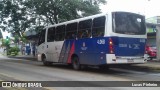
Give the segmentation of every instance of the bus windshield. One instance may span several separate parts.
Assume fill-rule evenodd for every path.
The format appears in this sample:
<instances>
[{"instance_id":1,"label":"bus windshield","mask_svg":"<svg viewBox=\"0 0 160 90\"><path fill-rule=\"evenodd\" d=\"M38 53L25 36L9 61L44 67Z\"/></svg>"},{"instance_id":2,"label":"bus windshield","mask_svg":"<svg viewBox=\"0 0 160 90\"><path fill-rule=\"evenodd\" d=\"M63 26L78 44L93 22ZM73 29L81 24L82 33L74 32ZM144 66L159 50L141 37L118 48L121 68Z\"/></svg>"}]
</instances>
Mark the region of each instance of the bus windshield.
<instances>
[{"instance_id":1,"label":"bus windshield","mask_svg":"<svg viewBox=\"0 0 160 90\"><path fill-rule=\"evenodd\" d=\"M145 21L145 17L141 15L131 13L123 12L114 12L112 13L113 21L113 31L116 33L124 34L135 35L144 35L146 32Z\"/></svg>"}]
</instances>

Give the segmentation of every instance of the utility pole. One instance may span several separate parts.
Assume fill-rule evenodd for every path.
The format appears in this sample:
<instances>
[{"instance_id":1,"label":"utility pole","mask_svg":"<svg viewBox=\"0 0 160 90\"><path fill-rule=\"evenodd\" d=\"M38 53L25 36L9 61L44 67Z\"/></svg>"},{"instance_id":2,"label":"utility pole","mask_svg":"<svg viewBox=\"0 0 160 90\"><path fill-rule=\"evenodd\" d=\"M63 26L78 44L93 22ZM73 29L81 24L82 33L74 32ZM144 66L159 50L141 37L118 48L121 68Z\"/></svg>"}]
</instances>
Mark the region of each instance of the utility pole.
<instances>
[{"instance_id":1,"label":"utility pole","mask_svg":"<svg viewBox=\"0 0 160 90\"><path fill-rule=\"evenodd\" d=\"M157 24L156 27L157 31L156 29L156 40L157 52L157 60L160 60L160 24Z\"/></svg>"}]
</instances>

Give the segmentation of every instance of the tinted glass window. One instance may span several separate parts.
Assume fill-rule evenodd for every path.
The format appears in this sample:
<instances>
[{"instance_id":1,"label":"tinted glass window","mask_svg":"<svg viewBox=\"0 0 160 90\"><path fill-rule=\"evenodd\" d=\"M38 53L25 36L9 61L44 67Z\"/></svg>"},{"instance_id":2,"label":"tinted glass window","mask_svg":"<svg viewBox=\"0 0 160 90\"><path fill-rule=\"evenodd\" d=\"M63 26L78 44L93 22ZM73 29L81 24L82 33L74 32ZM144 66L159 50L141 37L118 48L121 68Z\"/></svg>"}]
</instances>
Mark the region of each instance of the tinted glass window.
<instances>
[{"instance_id":1,"label":"tinted glass window","mask_svg":"<svg viewBox=\"0 0 160 90\"><path fill-rule=\"evenodd\" d=\"M75 39L77 35L77 23L70 23L72 24L68 24L66 27L66 39Z\"/></svg>"},{"instance_id":2,"label":"tinted glass window","mask_svg":"<svg viewBox=\"0 0 160 90\"><path fill-rule=\"evenodd\" d=\"M145 17L137 14L122 12L116 12L112 14L113 18L113 31L116 33L126 34L135 35L141 35L146 33L145 22Z\"/></svg>"},{"instance_id":3,"label":"tinted glass window","mask_svg":"<svg viewBox=\"0 0 160 90\"><path fill-rule=\"evenodd\" d=\"M52 27L48 29L47 40L47 42L53 42L55 39L55 27Z\"/></svg>"},{"instance_id":4,"label":"tinted glass window","mask_svg":"<svg viewBox=\"0 0 160 90\"><path fill-rule=\"evenodd\" d=\"M93 19L89 19L89 20L80 21L79 23L78 32L78 38L88 38L92 35L91 34L92 20Z\"/></svg>"},{"instance_id":5,"label":"tinted glass window","mask_svg":"<svg viewBox=\"0 0 160 90\"><path fill-rule=\"evenodd\" d=\"M103 17L94 18L93 23L92 33L92 37L100 37L104 36L105 26L106 17L105 16L101 16Z\"/></svg>"},{"instance_id":6,"label":"tinted glass window","mask_svg":"<svg viewBox=\"0 0 160 90\"><path fill-rule=\"evenodd\" d=\"M45 42L45 34L46 30L44 30L46 29L42 30L40 34L39 39L38 45L39 45Z\"/></svg>"},{"instance_id":7,"label":"tinted glass window","mask_svg":"<svg viewBox=\"0 0 160 90\"><path fill-rule=\"evenodd\" d=\"M55 40L58 41L63 41L65 36L65 25L60 25L62 26L57 26L56 29L56 35Z\"/></svg>"}]
</instances>

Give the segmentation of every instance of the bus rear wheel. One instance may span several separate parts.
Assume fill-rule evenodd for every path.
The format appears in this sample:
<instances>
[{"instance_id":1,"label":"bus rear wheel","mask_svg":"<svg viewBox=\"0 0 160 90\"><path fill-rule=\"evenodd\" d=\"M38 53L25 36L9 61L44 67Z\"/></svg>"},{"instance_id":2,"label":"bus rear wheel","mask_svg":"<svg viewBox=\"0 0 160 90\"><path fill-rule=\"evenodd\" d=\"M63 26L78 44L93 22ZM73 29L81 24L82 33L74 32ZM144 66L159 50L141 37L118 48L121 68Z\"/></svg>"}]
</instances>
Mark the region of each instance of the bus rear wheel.
<instances>
[{"instance_id":1,"label":"bus rear wheel","mask_svg":"<svg viewBox=\"0 0 160 90\"><path fill-rule=\"evenodd\" d=\"M82 69L81 68L80 61L79 63L79 59L76 55L74 58L73 56L72 63L73 69L78 70Z\"/></svg>"},{"instance_id":2,"label":"bus rear wheel","mask_svg":"<svg viewBox=\"0 0 160 90\"><path fill-rule=\"evenodd\" d=\"M109 66L105 65L101 65L100 64L99 69L103 71L108 71L109 70Z\"/></svg>"},{"instance_id":3,"label":"bus rear wheel","mask_svg":"<svg viewBox=\"0 0 160 90\"><path fill-rule=\"evenodd\" d=\"M47 61L46 58L47 57L43 57L42 59L43 65L47 66L51 66L52 64L52 63Z\"/></svg>"}]
</instances>

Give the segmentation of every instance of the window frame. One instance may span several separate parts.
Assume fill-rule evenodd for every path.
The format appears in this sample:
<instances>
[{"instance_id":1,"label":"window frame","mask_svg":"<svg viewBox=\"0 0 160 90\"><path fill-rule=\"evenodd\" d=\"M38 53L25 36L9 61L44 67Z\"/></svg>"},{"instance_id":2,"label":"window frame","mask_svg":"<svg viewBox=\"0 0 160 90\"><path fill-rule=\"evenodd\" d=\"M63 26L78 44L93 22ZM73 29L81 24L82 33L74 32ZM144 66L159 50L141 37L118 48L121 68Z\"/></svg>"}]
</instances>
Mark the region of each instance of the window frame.
<instances>
[{"instance_id":1,"label":"window frame","mask_svg":"<svg viewBox=\"0 0 160 90\"><path fill-rule=\"evenodd\" d=\"M66 39L76 39L77 38L77 32L78 32L78 22L73 22L73 23L70 23L66 25ZM75 24L75 26L76 28L72 28L72 24ZM70 24L71 25L70 27L71 27L71 29L68 29ZM74 25L73 26L74 26Z\"/></svg>"},{"instance_id":2,"label":"window frame","mask_svg":"<svg viewBox=\"0 0 160 90\"><path fill-rule=\"evenodd\" d=\"M78 33L77 31L78 38L89 38L93 35L91 34L92 32L92 25L93 21L91 17L90 19L86 19L86 20L79 21L78 26ZM86 27L86 26L82 28L81 29L81 23L84 23L82 25L86 25L87 20L89 23L90 21L89 25L90 23L89 27Z\"/></svg>"},{"instance_id":3,"label":"window frame","mask_svg":"<svg viewBox=\"0 0 160 90\"><path fill-rule=\"evenodd\" d=\"M49 29L48 27L47 38L47 42L54 42L55 41L55 37L56 29L55 27L50 27ZM50 40L49 38L51 37L49 37L50 35L53 39ZM54 35L51 35L52 34Z\"/></svg>"},{"instance_id":4,"label":"window frame","mask_svg":"<svg viewBox=\"0 0 160 90\"><path fill-rule=\"evenodd\" d=\"M56 27L55 34L55 41L64 41L65 37L66 29L66 25L62 24L64 25L60 25ZM63 27L63 31L65 32L59 32L61 33L58 32L57 34L57 28L59 27ZM60 37L61 34L62 37ZM61 29L60 28L60 30L61 30Z\"/></svg>"},{"instance_id":5,"label":"window frame","mask_svg":"<svg viewBox=\"0 0 160 90\"><path fill-rule=\"evenodd\" d=\"M100 16L100 17L96 17L93 19L93 25L92 25L92 37L104 37L105 33L106 20L107 20L106 16ZM98 20L98 22L101 22L102 23L101 25L97 26L99 23L98 24L94 24L97 23L97 21L94 20L102 18L101 21L100 20ZM100 30L96 30L96 34L94 34L95 29L101 29L101 32L99 32ZM103 20L103 21L102 20ZM103 22L103 23L102 23ZM103 24L103 25L102 24ZM95 26L96 25L96 26Z\"/></svg>"},{"instance_id":6,"label":"window frame","mask_svg":"<svg viewBox=\"0 0 160 90\"><path fill-rule=\"evenodd\" d=\"M40 44L45 43L45 38L46 34L45 36L46 33L46 29L43 29L40 33L38 44L38 45L42 45Z\"/></svg>"}]
</instances>

